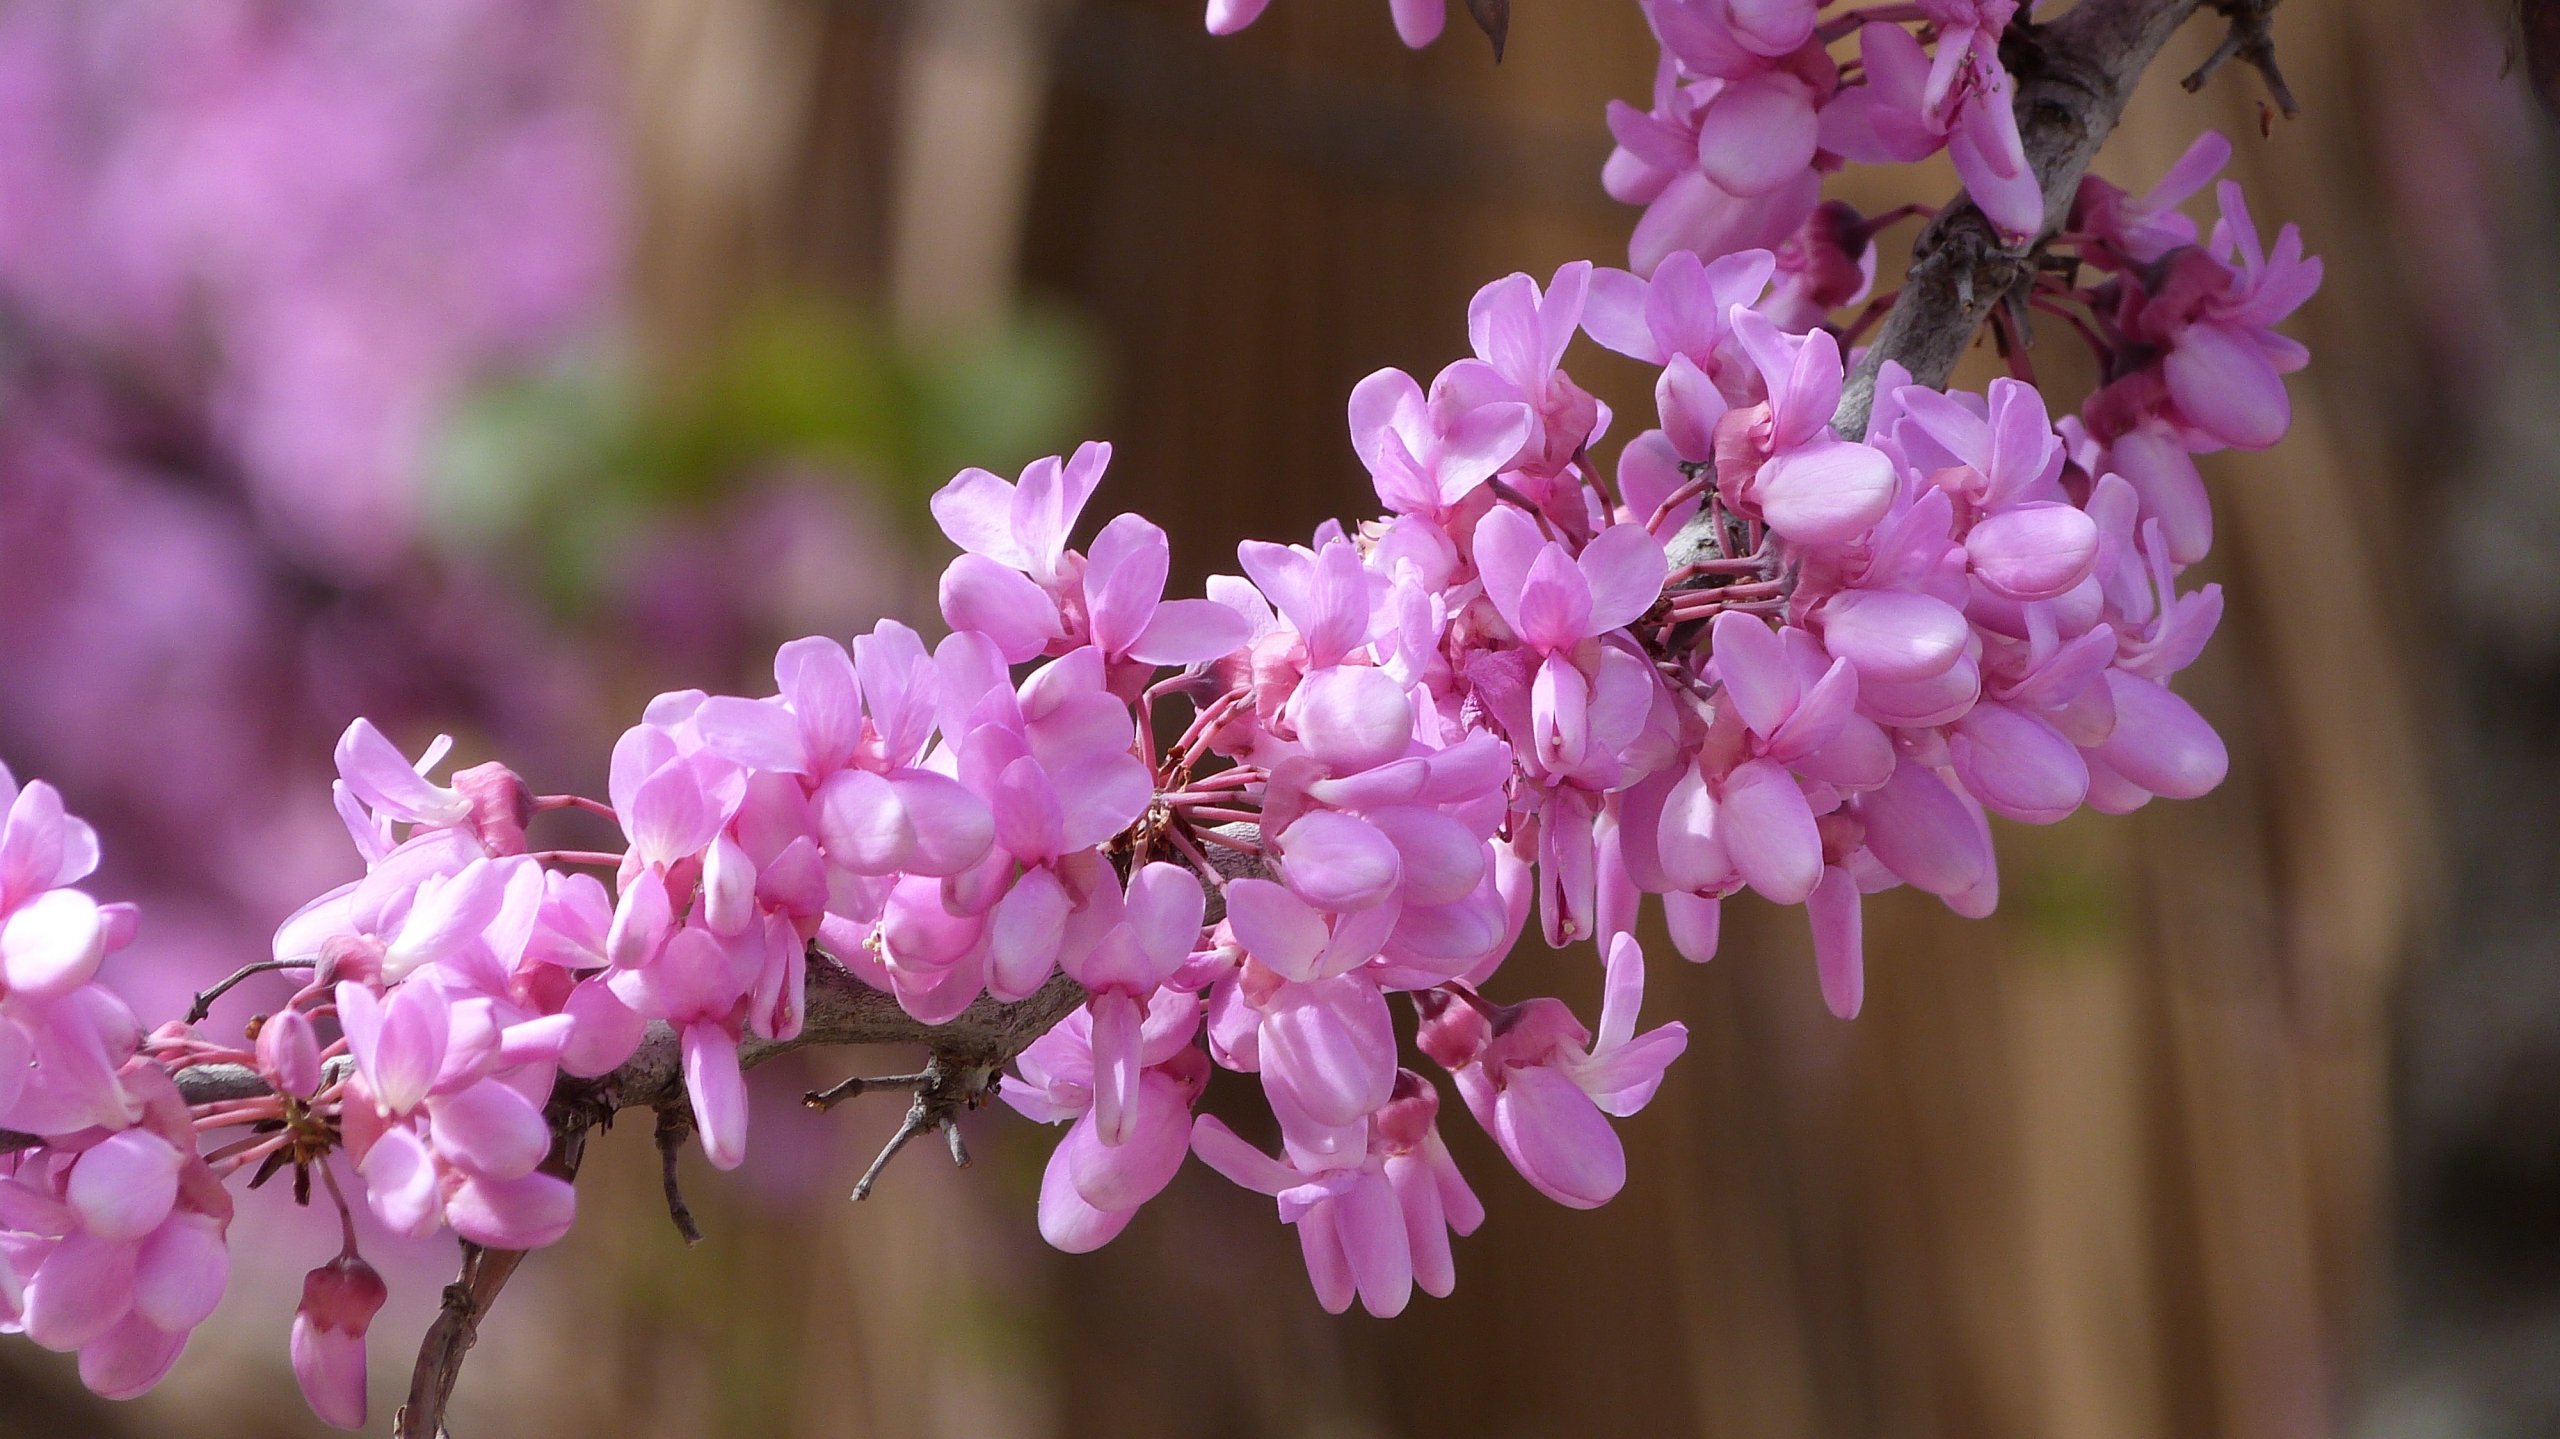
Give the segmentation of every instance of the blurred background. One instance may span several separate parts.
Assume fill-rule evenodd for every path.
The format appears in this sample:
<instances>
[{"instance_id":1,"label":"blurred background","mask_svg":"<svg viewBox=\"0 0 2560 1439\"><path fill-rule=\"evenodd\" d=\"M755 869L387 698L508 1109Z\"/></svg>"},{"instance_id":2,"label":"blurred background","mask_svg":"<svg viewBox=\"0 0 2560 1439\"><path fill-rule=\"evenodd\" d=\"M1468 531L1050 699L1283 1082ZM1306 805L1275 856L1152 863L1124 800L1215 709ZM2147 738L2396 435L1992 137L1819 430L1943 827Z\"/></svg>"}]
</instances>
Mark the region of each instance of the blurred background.
<instances>
[{"instance_id":1,"label":"blurred background","mask_svg":"<svg viewBox=\"0 0 2560 1439\"><path fill-rule=\"evenodd\" d=\"M2231 618L2183 687L2232 742L2232 780L2205 801L2003 835L2004 905L1982 924L1903 895L1870 906L1870 1002L1854 1025L1824 1015L1799 917L1737 903L1713 965L1657 967L1655 1011L1691 1024L1692 1050L1628 1135L1632 1182L1607 1210L1571 1213L1535 1197L1463 1121L1449 1130L1491 1216L1459 1249L1460 1288L1389 1323L1322 1315L1268 1203L1194 1168L1102 1254L1049 1253L1031 1219L1047 1134L988 1115L968 1173L915 1154L858 1210L844 1194L895 1117L887 1108L803 1114L799 1089L902 1058L839 1054L760 1079L755 1154L739 1174L687 1173L709 1243L686 1251L659 1206L647 1134L627 1127L591 1149L578 1229L526 1268L484 1330L453 1419L462 1436L1989 1436L2516 1436L2560 1433L2560 592L2560 167L2488 0L2292 0L2277 33L2304 118L2265 127L2256 78L2233 68L2193 98L2175 85L2218 37L2199 20L2160 63L2099 171L2141 189L2207 124L2231 132L2261 222L2300 221L2330 280L2292 327L2315 351L2282 449L2213 459ZM1186 577L1232 566L1233 544L1376 508L1343 429L1350 385L1386 363L1426 373L1464 351L1464 302L1487 279L1622 253L1632 215L1601 195L1602 103L1646 94L1654 49L1631 3L1520 0L1500 67L1459 14L1437 48L1405 53L1377 0L1286 0L1245 36L1211 41L1194 0L470 0L372 8L298 0L0 0L0 751L107 831L102 895L145 902L144 940L109 975L158 1013L264 947L276 919L357 867L326 799L330 742L360 712L414 748L440 729L552 790L599 792L610 738L663 687L761 688L775 641L930 615L944 547L922 502L960 464L1004 470L1098 434L1119 446L1105 507L1159 519ZM167 1385L130 1406L90 1399L65 1358L0 1344L0 1435L315 1434L283 1362L293 1296L334 1239L279 1198L244 1204L234 1293ZM400 1295L372 1332L381 1430L453 1254L374 1244ZM1586 345L1569 363L1628 418L1650 410L1641 372ZM1523 960L1587 998L1597 969L1567 955ZM1914 192L1834 188L1871 209L1953 191L1935 171ZM2082 393L2059 342L2037 353L2059 406Z\"/></svg>"}]
</instances>

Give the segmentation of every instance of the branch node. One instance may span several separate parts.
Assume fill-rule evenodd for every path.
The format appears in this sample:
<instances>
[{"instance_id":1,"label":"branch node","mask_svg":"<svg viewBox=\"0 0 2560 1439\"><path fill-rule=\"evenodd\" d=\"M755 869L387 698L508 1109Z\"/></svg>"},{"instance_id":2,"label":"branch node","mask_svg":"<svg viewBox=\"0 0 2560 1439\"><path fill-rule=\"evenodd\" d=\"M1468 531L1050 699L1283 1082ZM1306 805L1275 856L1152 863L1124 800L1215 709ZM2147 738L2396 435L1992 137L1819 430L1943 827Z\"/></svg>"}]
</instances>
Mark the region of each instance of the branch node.
<instances>
[{"instance_id":1,"label":"branch node","mask_svg":"<svg viewBox=\"0 0 2560 1439\"><path fill-rule=\"evenodd\" d=\"M2279 0L2213 0L2213 8L2229 21L2229 31L2206 60L2180 82L2187 93L2198 93L2211 77L2234 57L2260 72L2274 103L2286 119L2296 118L2301 110L2277 62L2271 26L2273 12Z\"/></svg>"},{"instance_id":2,"label":"branch node","mask_svg":"<svg viewBox=\"0 0 2560 1439\"><path fill-rule=\"evenodd\" d=\"M896 1077L899 1083L911 1082L916 1095L899 1126L853 1188L852 1199L866 1200L890 1160L912 1140L935 1130L942 1131L955 1164L964 1169L972 1163L955 1120L961 1111L975 1108L996 1093L1001 1074L996 1064L967 1061L939 1051L932 1054L923 1074Z\"/></svg>"}]
</instances>

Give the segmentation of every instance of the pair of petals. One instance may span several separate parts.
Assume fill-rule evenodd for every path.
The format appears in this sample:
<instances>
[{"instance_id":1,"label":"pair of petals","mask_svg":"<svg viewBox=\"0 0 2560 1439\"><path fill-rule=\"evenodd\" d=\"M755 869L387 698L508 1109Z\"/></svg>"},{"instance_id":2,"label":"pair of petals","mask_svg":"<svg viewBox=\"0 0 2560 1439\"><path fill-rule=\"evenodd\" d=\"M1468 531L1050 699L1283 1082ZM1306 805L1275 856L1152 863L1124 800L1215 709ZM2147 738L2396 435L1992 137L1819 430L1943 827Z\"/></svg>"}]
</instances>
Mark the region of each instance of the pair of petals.
<instances>
[{"instance_id":1,"label":"pair of petals","mask_svg":"<svg viewBox=\"0 0 2560 1439\"><path fill-rule=\"evenodd\" d=\"M1513 506L1496 506L1479 521L1474 534L1475 561L1494 607L1527 645L1548 651L1570 648L1583 639L1621 629L1643 615L1659 597L1669 570L1661 542L1640 524L1615 525L1599 533L1575 556L1544 535L1533 518Z\"/></svg>"}]
</instances>

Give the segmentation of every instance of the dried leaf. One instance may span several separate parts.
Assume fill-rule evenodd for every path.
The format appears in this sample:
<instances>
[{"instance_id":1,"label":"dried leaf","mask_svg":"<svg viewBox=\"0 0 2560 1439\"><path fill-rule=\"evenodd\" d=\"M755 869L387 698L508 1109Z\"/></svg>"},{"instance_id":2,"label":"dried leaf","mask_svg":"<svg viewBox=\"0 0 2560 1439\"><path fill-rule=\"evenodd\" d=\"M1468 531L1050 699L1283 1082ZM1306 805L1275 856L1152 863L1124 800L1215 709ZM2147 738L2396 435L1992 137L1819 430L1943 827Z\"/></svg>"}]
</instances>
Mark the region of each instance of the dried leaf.
<instances>
[{"instance_id":1,"label":"dried leaf","mask_svg":"<svg viewBox=\"0 0 2560 1439\"><path fill-rule=\"evenodd\" d=\"M1504 52L1510 15L1510 0L1467 0L1467 9L1475 22L1491 41L1497 62L1501 60ZM2541 4L2545 0L2528 0L2528 4Z\"/></svg>"}]
</instances>

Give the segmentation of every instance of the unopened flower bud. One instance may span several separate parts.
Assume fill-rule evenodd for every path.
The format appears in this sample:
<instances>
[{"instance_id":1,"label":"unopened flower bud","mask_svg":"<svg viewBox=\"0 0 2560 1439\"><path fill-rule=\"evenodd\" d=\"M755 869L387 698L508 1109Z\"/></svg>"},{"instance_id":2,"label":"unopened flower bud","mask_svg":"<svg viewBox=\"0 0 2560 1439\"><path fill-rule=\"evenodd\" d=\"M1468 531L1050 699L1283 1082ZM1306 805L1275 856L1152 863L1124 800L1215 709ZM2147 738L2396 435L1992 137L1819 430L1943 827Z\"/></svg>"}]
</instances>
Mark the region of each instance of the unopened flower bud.
<instances>
[{"instance_id":1,"label":"unopened flower bud","mask_svg":"<svg viewBox=\"0 0 2560 1439\"><path fill-rule=\"evenodd\" d=\"M453 777L453 788L470 804L470 828L492 856L522 855L527 849L525 830L534 812L533 794L519 775L501 763L491 762L458 771Z\"/></svg>"},{"instance_id":2,"label":"unopened flower bud","mask_svg":"<svg viewBox=\"0 0 2560 1439\"><path fill-rule=\"evenodd\" d=\"M1463 997L1446 988L1437 988L1414 995L1421 1019L1417 1032L1417 1045L1436 1062L1453 1071L1475 1061L1491 1038L1491 1027L1481 1012Z\"/></svg>"},{"instance_id":3,"label":"unopened flower bud","mask_svg":"<svg viewBox=\"0 0 2560 1439\"><path fill-rule=\"evenodd\" d=\"M321 1079L320 1054L314 1026L300 1010L288 1008L268 1018L259 1028L256 1044L259 1068L280 1092L305 1099L317 1091Z\"/></svg>"},{"instance_id":4,"label":"unopened flower bud","mask_svg":"<svg viewBox=\"0 0 2560 1439\"><path fill-rule=\"evenodd\" d=\"M351 1252L308 1272L290 1334L290 1359L308 1403L321 1419L340 1428L359 1429L366 1421L364 1332L387 1299L387 1288L375 1269Z\"/></svg>"},{"instance_id":5,"label":"unopened flower bud","mask_svg":"<svg viewBox=\"0 0 2560 1439\"><path fill-rule=\"evenodd\" d=\"M1379 1136L1390 1152L1406 1152L1420 1146L1432 1131L1439 1105L1439 1096L1435 1087L1421 1075L1409 1069L1398 1068L1390 1102L1375 1115Z\"/></svg>"}]
</instances>

